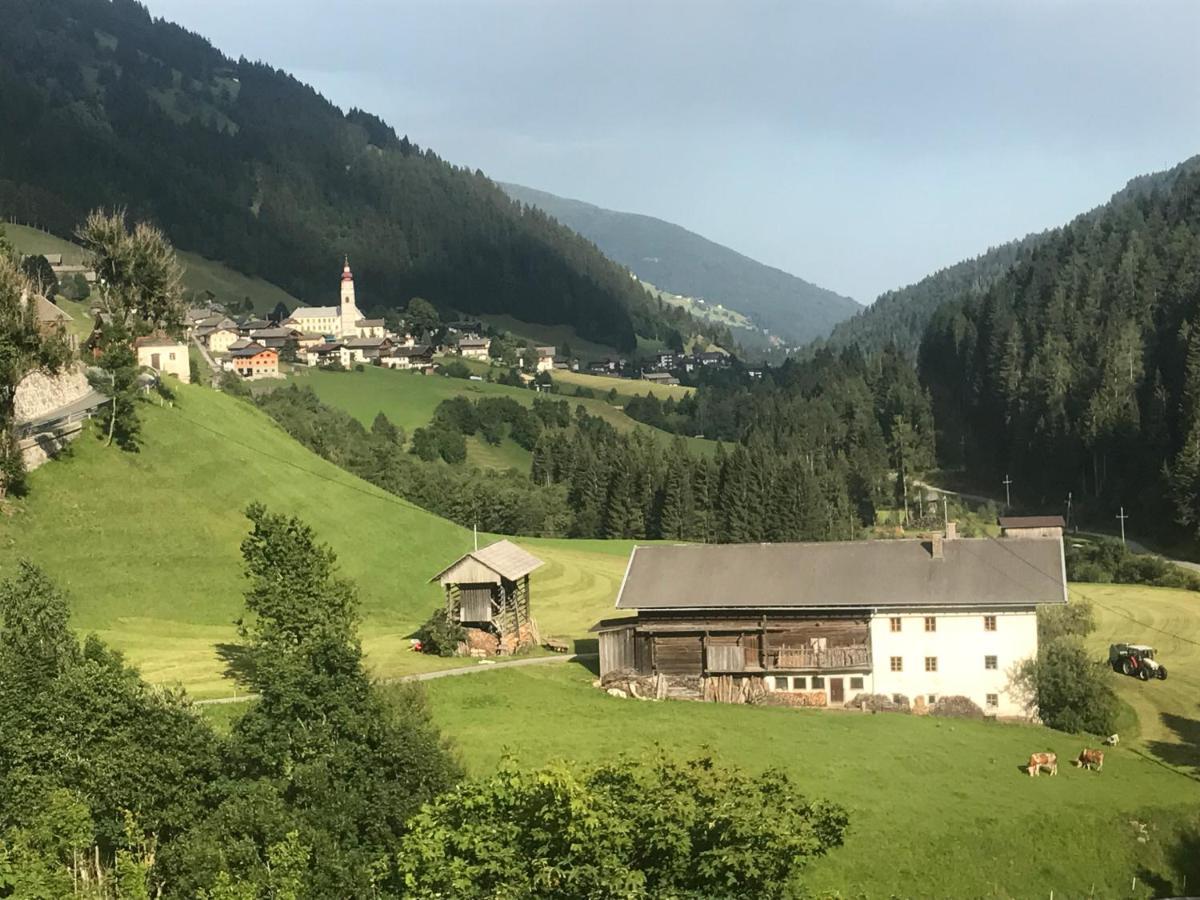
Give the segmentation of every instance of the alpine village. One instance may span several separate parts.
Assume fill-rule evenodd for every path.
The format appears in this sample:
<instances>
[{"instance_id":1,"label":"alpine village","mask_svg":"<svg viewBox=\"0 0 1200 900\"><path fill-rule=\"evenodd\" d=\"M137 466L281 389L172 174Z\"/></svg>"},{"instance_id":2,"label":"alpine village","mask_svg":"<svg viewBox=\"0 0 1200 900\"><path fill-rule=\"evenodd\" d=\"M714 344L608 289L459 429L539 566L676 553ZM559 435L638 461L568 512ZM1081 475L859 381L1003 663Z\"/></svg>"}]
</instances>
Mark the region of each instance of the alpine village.
<instances>
[{"instance_id":1,"label":"alpine village","mask_svg":"<svg viewBox=\"0 0 1200 900\"><path fill-rule=\"evenodd\" d=\"M1159 898L1200 896L1200 163L1166 135L1200 138L1200 9L1187 4L816 4L614 5L523 2L188 4L166 0L0 0L0 898L684 900L707 898ZM495 180L502 174L665 212L860 295L852 300L673 224ZM1111 148L1038 136L1090 123L1045 120L1060 77L1063 104L1111 91L1139 142L1111 119ZM1043 84L986 75L1013 46ZM973 126L1006 133L986 156L958 147ZM821 159L831 145L846 162L815 173L783 159ZM926 136L871 131L905 114ZM1151 102L1139 67L1172 86ZM1078 73L1037 55L1059 45Z\"/></svg>"}]
</instances>

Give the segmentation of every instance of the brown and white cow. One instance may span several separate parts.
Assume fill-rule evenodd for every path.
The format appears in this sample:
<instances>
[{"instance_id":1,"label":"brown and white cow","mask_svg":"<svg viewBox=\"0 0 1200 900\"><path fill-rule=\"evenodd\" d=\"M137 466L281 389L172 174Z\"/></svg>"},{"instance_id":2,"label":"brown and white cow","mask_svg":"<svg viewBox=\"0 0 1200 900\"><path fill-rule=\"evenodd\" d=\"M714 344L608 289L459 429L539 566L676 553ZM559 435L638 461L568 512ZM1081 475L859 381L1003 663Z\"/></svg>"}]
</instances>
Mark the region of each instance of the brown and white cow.
<instances>
[{"instance_id":1,"label":"brown and white cow","mask_svg":"<svg viewBox=\"0 0 1200 900\"><path fill-rule=\"evenodd\" d=\"M1104 759L1104 752L1101 750L1088 749L1082 749L1076 761L1076 765L1090 770L1093 768L1098 772L1102 770Z\"/></svg>"},{"instance_id":2,"label":"brown and white cow","mask_svg":"<svg viewBox=\"0 0 1200 900\"><path fill-rule=\"evenodd\" d=\"M1050 752L1044 752L1031 754L1026 770L1031 777L1037 776L1042 768L1048 769L1050 775L1057 775L1057 754Z\"/></svg>"}]
</instances>

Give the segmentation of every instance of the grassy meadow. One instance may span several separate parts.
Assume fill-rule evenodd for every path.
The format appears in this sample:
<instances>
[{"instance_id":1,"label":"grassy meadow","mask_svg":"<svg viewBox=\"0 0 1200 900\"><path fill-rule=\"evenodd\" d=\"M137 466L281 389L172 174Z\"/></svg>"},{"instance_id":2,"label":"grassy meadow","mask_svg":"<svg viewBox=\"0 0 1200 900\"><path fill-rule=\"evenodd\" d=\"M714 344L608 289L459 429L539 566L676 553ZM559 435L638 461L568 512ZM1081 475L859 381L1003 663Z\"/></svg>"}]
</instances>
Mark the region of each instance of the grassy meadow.
<instances>
[{"instance_id":1,"label":"grassy meadow","mask_svg":"<svg viewBox=\"0 0 1200 900\"><path fill-rule=\"evenodd\" d=\"M298 384L311 386L323 403L343 410L368 426L381 410L392 422L403 427L407 433L430 422L437 407L443 400L460 395L473 399L491 396L509 397L529 407L538 394L533 391L484 381L473 381L370 366L359 372L332 372L314 368L298 368L292 376ZM644 430L666 445L674 440L674 435L640 423L629 417L620 406L601 399L580 399L549 394L552 399L566 399L572 406L583 405L588 412L605 420L621 431ZM693 453L715 453L716 442L698 438L687 438L686 442ZM514 466L522 450L515 446L507 451L504 461ZM518 468L528 469L529 458L526 454Z\"/></svg>"},{"instance_id":2,"label":"grassy meadow","mask_svg":"<svg viewBox=\"0 0 1200 900\"><path fill-rule=\"evenodd\" d=\"M283 302L290 308L300 305L300 301L272 283L234 271L223 264L188 251L178 250L177 254L184 271L184 285L186 289L198 293L208 290L221 302L249 297L258 312L268 312L279 302ZM9 241L21 252L27 254L62 254L65 264L82 264L83 252L78 245L39 229L21 225L5 224L4 229Z\"/></svg>"},{"instance_id":3,"label":"grassy meadow","mask_svg":"<svg viewBox=\"0 0 1200 900\"><path fill-rule=\"evenodd\" d=\"M242 612L243 581L239 545L246 532L245 507L253 499L304 519L337 551L344 573L356 581L362 603L364 644L372 670L381 678L462 663L410 653L407 639L440 601L440 590L426 579L470 547L471 533L360 480L308 452L251 405L205 388L180 386L176 407L143 404L144 442L141 452L127 453L104 447L88 432L74 443L70 455L32 473L30 496L8 506L0 520L0 577L6 577L19 557L40 563L71 594L74 624L83 632L95 632L127 654L151 682L179 682L199 697L234 694L222 652L237 640L233 623ZM630 543L528 541L529 546L548 563L532 580L542 633L577 639L612 604Z\"/></svg>"},{"instance_id":4,"label":"grassy meadow","mask_svg":"<svg viewBox=\"0 0 1200 900\"><path fill-rule=\"evenodd\" d=\"M1049 897L1161 897L1200 877L1200 816L1200 785L1125 746L1109 752L1102 774L1075 769L1064 763L1083 746L1083 739L1041 727L892 715L614 699L591 687L593 673L575 664L491 672L470 678L439 679L427 685L436 720L453 739L470 771L486 774L506 752L531 765L559 759L581 762L604 759L624 752L640 756L661 749L677 754L709 753L755 770L774 766L788 771L808 796L838 801L851 813L851 832L845 846L812 866L808 883L820 897ZM1030 778L1018 769L1032 751L1055 750L1064 761L1057 777ZM1150 840L1137 841L1143 822Z\"/></svg>"}]
</instances>

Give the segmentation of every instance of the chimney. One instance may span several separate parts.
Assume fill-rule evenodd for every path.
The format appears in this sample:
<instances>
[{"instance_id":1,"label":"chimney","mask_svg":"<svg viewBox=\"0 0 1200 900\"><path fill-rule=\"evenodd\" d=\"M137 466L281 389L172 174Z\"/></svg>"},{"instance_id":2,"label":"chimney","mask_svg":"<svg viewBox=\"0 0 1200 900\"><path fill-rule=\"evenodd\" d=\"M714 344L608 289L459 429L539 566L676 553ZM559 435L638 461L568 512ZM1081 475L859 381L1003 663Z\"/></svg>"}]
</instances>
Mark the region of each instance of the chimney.
<instances>
[{"instance_id":1,"label":"chimney","mask_svg":"<svg viewBox=\"0 0 1200 900\"><path fill-rule=\"evenodd\" d=\"M957 525L956 521L948 521L946 524L946 528L945 539L948 541L957 539Z\"/></svg>"},{"instance_id":2,"label":"chimney","mask_svg":"<svg viewBox=\"0 0 1200 900\"><path fill-rule=\"evenodd\" d=\"M934 534L931 539L931 556L933 560L944 560L944 539L942 534Z\"/></svg>"}]
</instances>

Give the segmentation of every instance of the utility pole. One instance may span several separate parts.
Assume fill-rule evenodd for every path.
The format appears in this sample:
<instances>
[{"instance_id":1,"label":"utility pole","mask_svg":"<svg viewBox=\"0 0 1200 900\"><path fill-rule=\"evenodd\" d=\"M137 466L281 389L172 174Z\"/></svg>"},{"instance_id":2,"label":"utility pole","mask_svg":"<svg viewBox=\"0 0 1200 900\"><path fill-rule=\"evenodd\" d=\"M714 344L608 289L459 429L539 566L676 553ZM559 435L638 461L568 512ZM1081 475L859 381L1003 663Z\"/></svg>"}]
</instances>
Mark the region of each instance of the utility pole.
<instances>
[{"instance_id":1,"label":"utility pole","mask_svg":"<svg viewBox=\"0 0 1200 900\"><path fill-rule=\"evenodd\" d=\"M1125 525L1125 521L1130 517L1126 514L1124 512L1123 506L1120 507L1120 514L1116 517L1120 520L1121 526L1121 538L1123 546L1126 546Z\"/></svg>"},{"instance_id":2,"label":"utility pole","mask_svg":"<svg viewBox=\"0 0 1200 900\"><path fill-rule=\"evenodd\" d=\"M1011 504L1010 487L1013 482L1010 476L1006 473L1005 479L1003 481L1006 491L1006 508L1010 508Z\"/></svg>"}]
</instances>

